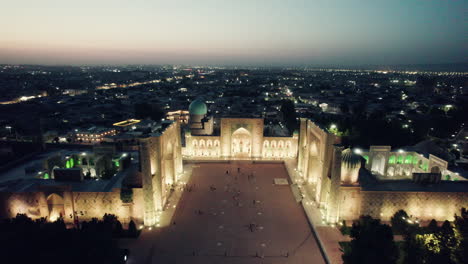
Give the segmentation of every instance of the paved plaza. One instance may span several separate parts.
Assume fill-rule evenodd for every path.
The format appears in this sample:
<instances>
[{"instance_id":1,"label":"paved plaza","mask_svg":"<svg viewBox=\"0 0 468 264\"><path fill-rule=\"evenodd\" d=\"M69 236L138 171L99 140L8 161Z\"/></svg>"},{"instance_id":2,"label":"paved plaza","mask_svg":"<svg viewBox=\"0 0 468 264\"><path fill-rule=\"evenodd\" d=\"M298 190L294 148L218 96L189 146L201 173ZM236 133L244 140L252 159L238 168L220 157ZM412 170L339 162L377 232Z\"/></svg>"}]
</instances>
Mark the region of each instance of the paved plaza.
<instances>
[{"instance_id":1,"label":"paved plaza","mask_svg":"<svg viewBox=\"0 0 468 264\"><path fill-rule=\"evenodd\" d=\"M230 162L232 163L202 163L193 165L193 172L175 211L170 226L150 231L145 230L138 240L128 241L127 245L131 253L129 263L206 263L263 263L280 264L325 263L300 205L296 202L289 185L274 185L275 178L288 178L284 164L272 163Z\"/></svg>"}]
</instances>

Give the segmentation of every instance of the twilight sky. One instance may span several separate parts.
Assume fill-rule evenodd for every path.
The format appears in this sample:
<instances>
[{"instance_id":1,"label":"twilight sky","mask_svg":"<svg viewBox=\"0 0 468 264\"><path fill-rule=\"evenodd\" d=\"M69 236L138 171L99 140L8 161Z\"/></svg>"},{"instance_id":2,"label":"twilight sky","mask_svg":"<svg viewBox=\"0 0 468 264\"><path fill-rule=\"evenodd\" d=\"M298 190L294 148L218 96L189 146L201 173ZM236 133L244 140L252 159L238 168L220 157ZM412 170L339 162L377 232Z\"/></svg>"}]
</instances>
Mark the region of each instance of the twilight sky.
<instances>
[{"instance_id":1,"label":"twilight sky","mask_svg":"<svg viewBox=\"0 0 468 264\"><path fill-rule=\"evenodd\" d=\"M329 64L351 65L366 64L397 64L467 62L468 26L467 20L468 4L466 0L261 0L22 0L8 1L4 0L0 9L0 63L65 64L161 64L168 63L241 65L284 65Z\"/></svg>"}]
</instances>

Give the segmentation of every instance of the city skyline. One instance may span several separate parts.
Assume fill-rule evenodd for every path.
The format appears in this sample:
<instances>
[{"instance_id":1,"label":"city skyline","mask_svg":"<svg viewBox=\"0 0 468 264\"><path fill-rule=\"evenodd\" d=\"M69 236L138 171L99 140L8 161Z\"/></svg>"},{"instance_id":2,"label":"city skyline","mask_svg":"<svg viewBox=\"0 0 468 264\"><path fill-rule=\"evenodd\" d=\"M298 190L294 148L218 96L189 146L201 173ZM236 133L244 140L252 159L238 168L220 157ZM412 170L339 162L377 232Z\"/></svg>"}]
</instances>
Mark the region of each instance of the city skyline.
<instances>
[{"instance_id":1,"label":"city skyline","mask_svg":"<svg viewBox=\"0 0 468 264\"><path fill-rule=\"evenodd\" d=\"M279 1L240 1L225 3L210 1L193 3L189 1L159 2L147 3L143 1L121 2L112 1L65 3L49 0L40 2L26 1L11 2L3 6L0 22L4 26L0 30L0 63L43 64L167 64L264 65L276 66L295 65L432 64L466 62L466 47L464 16L466 5L459 1L439 2L417 1L406 2L400 1L339 1L335 2L317 1L310 2L302 1L287 2Z\"/></svg>"}]
</instances>

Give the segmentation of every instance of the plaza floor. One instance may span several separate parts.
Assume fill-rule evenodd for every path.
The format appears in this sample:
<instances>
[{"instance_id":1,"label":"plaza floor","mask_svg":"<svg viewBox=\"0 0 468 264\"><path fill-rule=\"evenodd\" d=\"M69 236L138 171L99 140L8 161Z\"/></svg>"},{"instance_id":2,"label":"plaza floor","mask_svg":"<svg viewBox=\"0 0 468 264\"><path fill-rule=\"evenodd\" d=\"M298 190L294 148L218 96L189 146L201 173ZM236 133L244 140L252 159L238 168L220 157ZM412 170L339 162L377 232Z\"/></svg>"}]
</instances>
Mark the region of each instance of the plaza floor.
<instances>
[{"instance_id":1,"label":"plaza floor","mask_svg":"<svg viewBox=\"0 0 468 264\"><path fill-rule=\"evenodd\" d=\"M143 232L138 240L128 241L127 246L131 251L129 263L163 263L167 264L178 263L226 263L255 264L259 263L282 264L325 263L301 207L294 199L291 189L288 185L274 185L274 178L289 178L284 165L279 163L268 163L232 162L230 163L202 163L194 165L192 174L174 213L170 226Z\"/></svg>"}]
</instances>

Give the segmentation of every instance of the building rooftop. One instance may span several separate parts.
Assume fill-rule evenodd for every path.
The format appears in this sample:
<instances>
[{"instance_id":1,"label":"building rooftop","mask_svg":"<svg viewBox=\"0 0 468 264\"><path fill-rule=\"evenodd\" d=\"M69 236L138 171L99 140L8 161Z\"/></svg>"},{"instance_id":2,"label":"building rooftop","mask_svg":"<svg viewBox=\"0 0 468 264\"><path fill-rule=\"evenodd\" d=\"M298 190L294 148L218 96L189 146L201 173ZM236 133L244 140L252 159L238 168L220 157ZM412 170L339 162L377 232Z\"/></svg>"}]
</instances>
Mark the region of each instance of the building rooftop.
<instances>
[{"instance_id":1,"label":"building rooftop","mask_svg":"<svg viewBox=\"0 0 468 264\"><path fill-rule=\"evenodd\" d=\"M72 182L74 181L57 181L53 179L44 179L38 178L38 173L42 172L42 165L45 160L59 154L66 156L83 152L74 150L67 149L65 150L58 150L41 153L33 157L33 159L25 162L6 171L0 173L0 192L26 192L37 191L40 187L47 186L70 186L71 190L77 192L110 192L114 188L121 188L123 179L131 175L137 172L138 168L137 159L134 160L129 168L119 172L109 180L97 179L99 180L94 179ZM38 170L28 171L26 168L35 168Z\"/></svg>"},{"instance_id":2,"label":"building rooftop","mask_svg":"<svg viewBox=\"0 0 468 264\"><path fill-rule=\"evenodd\" d=\"M359 181L361 185L363 191L375 191L398 192L468 192L468 181L442 181L438 183L428 184L416 183L409 179L397 180L380 180L375 176L371 174L368 170L361 168L359 172Z\"/></svg>"}]
</instances>

